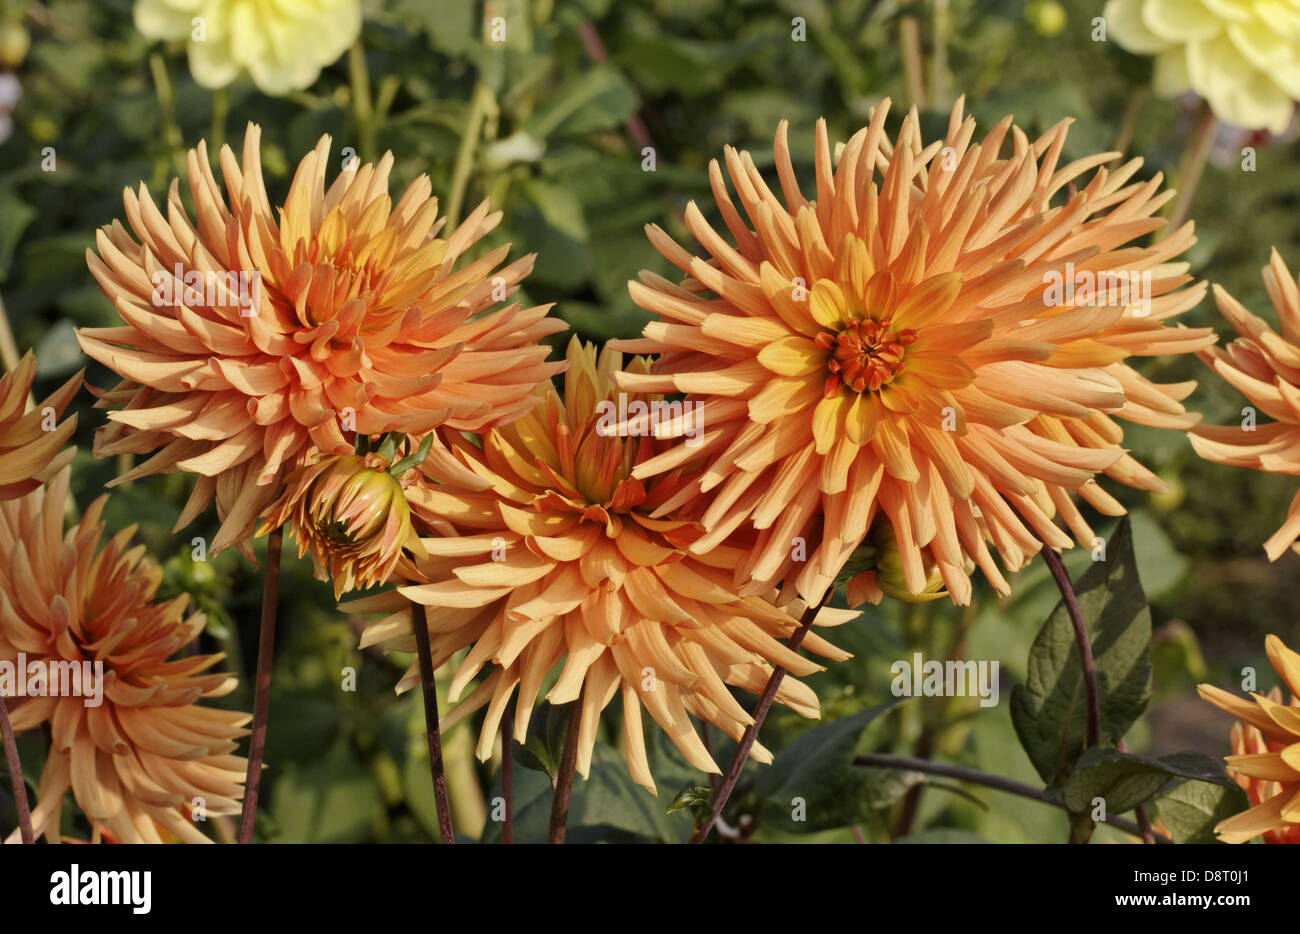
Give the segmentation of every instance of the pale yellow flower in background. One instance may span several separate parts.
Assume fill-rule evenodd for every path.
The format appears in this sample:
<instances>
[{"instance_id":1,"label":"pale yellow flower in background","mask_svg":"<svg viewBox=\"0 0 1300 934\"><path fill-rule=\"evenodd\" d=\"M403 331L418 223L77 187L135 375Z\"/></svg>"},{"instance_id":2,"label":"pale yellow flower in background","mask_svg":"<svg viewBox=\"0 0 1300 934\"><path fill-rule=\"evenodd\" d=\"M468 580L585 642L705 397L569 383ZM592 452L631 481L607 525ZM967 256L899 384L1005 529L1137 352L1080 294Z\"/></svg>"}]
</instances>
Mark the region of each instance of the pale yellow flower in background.
<instances>
[{"instance_id":1,"label":"pale yellow flower in background","mask_svg":"<svg viewBox=\"0 0 1300 934\"><path fill-rule=\"evenodd\" d=\"M1126 51L1156 56L1153 86L1159 96L1173 97L1192 90L1206 100L1218 118L1239 127L1282 133L1290 122L1295 101L1300 98L1300 0L1108 0L1104 12L1109 34Z\"/></svg>"},{"instance_id":2,"label":"pale yellow flower in background","mask_svg":"<svg viewBox=\"0 0 1300 934\"><path fill-rule=\"evenodd\" d=\"M197 83L209 88L225 87L246 71L264 94L280 95L312 85L322 69L337 60L360 34L361 13L359 0L135 0L134 25L147 38L165 40L186 39L190 70Z\"/></svg>"}]
</instances>

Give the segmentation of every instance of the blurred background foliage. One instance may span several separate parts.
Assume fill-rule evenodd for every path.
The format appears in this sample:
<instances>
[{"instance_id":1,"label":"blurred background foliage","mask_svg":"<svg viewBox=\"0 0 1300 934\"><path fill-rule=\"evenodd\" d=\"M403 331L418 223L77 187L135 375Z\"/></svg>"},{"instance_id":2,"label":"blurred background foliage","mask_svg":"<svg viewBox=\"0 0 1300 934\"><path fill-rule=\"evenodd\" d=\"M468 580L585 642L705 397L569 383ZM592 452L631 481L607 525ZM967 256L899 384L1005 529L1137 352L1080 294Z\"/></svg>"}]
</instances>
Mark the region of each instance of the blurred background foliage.
<instances>
[{"instance_id":1,"label":"blurred background foliage","mask_svg":"<svg viewBox=\"0 0 1300 934\"><path fill-rule=\"evenodd\" d=\"M707 168L727 144L748 149L769 170L774 127L785 118L800 176L810 178L814 120L825 115L833 140L848 138L883 96L895 99L891 128L917 103L928 139L942 133L957 95L985 128L1009 112L1031 136L1072 117L1066 159L1116 147L1146 159L1141 175L1176 173L1196 102L1157 100L1148 93L1151 63L1093 37L1100 4L1078 0L536 0L365 0L362 48L326 69L310 89L272 99L243 79L218 95L194 84L181 47L149 42L133 29L130 0L0 0L0 62L22 85L0 153L0 288L18 347L39 353L38 395L86 363L72 330L116 321L84 265L96 229L122 215L122 189L144 183L159 201L197 140L241 142L246 121L261 124L268 190L282 198L297 160L328 132L340 165L349 146L365 161L392 150L394 191L426 172L446 209L462 216L485 196L506 217L483 248L510 241L513 255L539 254L525 297L550 303L578 334L595 341L636 335L646 318L629 300L625 282L643 268L667 272L642 228L656 223L686 242L680 212L692 198L712 217ZM1132 452L1168 480L1172 491L1155 497L1124 489L1153 620L1154 703L1129 737L1132 751L1226 753L1229 719L1194 698L1198 680L1237 686L1244 664L1259 670L1262 691L1277 682L1262 653L1268 631L1296 645L1297 556L1268 564L1260 544L1283 518L1295 481L1203 463L1180 434L1127 427ZM391 688L410 659L356 650L361 621L339 613L325 584L287 546L259 838L275 842L431 841L437 832L417 693L396 697ZM1006 697L1024 675L1028 645L1058 596L1038 562L1017 577L1010 601L981 586L973 607L885 605L833 634L857 658L811 679L841 747L930 755L1032 783L1037 778L1012 729ZM1064 812L978 789L937 781L916 801L905 796L919 776L824 766L812 824L793 824L783 812L790 756L765 774L752 765L725 819L730 836L755 840L1062 840L1067 832ZM1201 239L1190 255L1195 275L1223 284L1258 315L1275 322L1259 274L1273 245L1300 267L1300 174L1295 137L1261 139L1222 127L1192 211ZM164 596L188 591L211 621L198 649L227 651L242 688L225 702L250 710L261 573L233 552L194 561L194 538L212 539L214 516L172 533L191 480L171 475L116 488L104 516L113 530L131 524L166 571ZM658 799L630 783L615 747L620 728L612 716L589 781L576 787L570 840L682 840L691 833L690 806L666 812L677 793L705 783L656 732ZM888 711L890 664L921 649L927 658L999 659L1002 704L985 710L969 698L908 699ZM472 758L472 730L462 725L445 737L457 828L465 838L500 838L490 813L499 790L500 755L485 764ZM534 739L515 750L517 838L543 837L559 717L544 707L534 715ZM1246 401L1193 360L1145 361L1145 372L1163 380L1200 379L1191 403L1212 425L1236 422ZM101 494L117 465L90 458L91 431L104 420L83 392L73 487L82 505ZM782 751L810 725L792 714L774 713L762 740ZM899 35L914 27L921 39L920 101ZM1228 332L1208 298L1181 320ZM39 774L44 741L34 734L21 739L29 777ZM483 24L504 16L506 42L488 42ZM104 388L114 377L92 364L87 381ZM1067 563L1076 576L1089 561L1077 548ZM1256 147L1254 171L1242 170L1244 145ZM724 765L731 747L713 735L714 750ZM65 829L85 833L69 806Z\"/></svg>"}]
</instances>

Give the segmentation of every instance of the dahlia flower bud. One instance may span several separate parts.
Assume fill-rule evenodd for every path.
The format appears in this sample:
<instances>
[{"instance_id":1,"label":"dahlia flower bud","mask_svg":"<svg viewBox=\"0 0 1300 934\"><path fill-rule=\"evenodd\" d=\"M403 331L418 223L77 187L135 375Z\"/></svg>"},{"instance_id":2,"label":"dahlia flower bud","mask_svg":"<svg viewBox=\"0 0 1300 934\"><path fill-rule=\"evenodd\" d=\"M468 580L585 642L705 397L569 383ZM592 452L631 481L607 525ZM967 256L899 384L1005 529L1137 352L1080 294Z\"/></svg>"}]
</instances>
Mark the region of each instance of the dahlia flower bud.
<instances>
[{"instance_id":1,"label":"dahlia flower bud","mask_svg":"<svg viewBox=\"0 0 1300 934\"><path fill-rule=\"evenodd\" d=\"M318 579L333 580L336 598L346 591L386 582L401 558L403 547L423 556L423 550L412 526L410 511L400 480L390 472L387 459L379 454L327 455L289 475L283 497L266 513L259 535L286 523L299 545L299 558L310 550Z\"/></svg>"},{"instance_id":2,"label":"dahlia flower bud","mask_svg":"<svg viewBox=\"0 0 1300 934\"><path fill-rule=\"evenodd\" d=\"M903 568L902 556L892 525L888 522L875 522L872 527L867 540L858 550L853 563L867 563L871 568L857 574L849 581L848 590L849 606L854 607L864 602L878 604L885 595L907 603L928 602L948 595L937 563L931 559L925 562L924 569L926 574L924 586L916 594L909 590Z\"/></svg>"}]
</instances>

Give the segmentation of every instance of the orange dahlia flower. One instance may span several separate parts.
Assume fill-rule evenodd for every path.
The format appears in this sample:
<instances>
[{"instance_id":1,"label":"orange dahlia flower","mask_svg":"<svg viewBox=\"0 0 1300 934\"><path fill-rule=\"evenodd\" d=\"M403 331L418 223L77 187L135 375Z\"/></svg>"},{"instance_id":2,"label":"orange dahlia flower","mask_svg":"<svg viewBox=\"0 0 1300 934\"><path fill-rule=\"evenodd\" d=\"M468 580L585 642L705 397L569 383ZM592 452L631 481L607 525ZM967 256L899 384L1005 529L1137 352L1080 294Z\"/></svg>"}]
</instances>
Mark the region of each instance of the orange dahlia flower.
<instances>
[{"instance_id":1,"label":"orange dahlia flower","mask_svg":"<svg viewBox=\"0 0 1300 934\"><path fill-rule=\"evenodd\" d=\"M1240 336L1225 347L1204 351L1200 358L1229 383L1243 393L1252 404L1276 421L1256 426L1253 419L1238 426L1198 427L1189 438L1200 457L1222 464L1291 475L1300 474L1300 288L1275 248L1262 275L1281 327L1281 335L1230 296L1222 287L1215 285L1214 292L1218 308ZM1277 560L1289 547L1300 553L1300 490L1292 500L1286 521L1263 545L1270 560Z\"/></svg>"},{"instance_id":2,"label":"orange dahlia flower","mask_svg":"<svg viewBox=\"0 0 1300 934\"><path fill-rule=\"evenodd\" d=\"M716 160L709 171L718 212L732 239L716 231L693 202L685 212L686 227L712 258L699 258L652 225L649 239L686 277L679 285L647 272L629 286L634 301L658 317L638 340L613 342L619 350L660 355L651 374L625 373L618 380L628 390L685 394L696 404L703 439L637 465L636 479L699 463L709 503L695 550L706 551L743 526L758 530L757 547L737 562L735 581L748 594L791 579L805 601L819 599L877 520L891 524L908 593L929 589L927 567L935 568L955 602L970 601L969 571L977 564L1000 592L1009 589L986 544L1015 570L1042 546L1068 547L1071 541L1052 521L1060 514L1078 536L1091 535L1069 496L1074 492L1102 508L1121 509L1090 480L1101 471L1127 482L1153 482L1121 449L1122 432L1109 415L1149 422L1184 414L1178 402L1187 386L1161 387L1143 380L1122 362L1129 355L1198 348L1214 338L1206 332L1164 331L1163 323L1199 300L1181 265L1166 262L1194 240L1190 224L1151 248L1125 245L1165 223L1156 218L1158 181L1126 185L1140 162L1097 173L1077 192L1072 180L1116 155L1110 152L1059 166L1067 128L1064 121L1033 143L1006 118L978 143L958 101L945 139L923 146L916 112L908 115L893 146L884 136L886 105L832 157L824 121L816 127L816 201L806 200L792 169L784 122L776 133L775 156L781 199L768 188L748 153L725 150L735 202ZM856 595L880 591L869 581Z\"/></svg>"},{"instance_id":3,"label":"orange dahlia flower","mask_svg":"<svg viewBox=\"0 0 1300 934\"><path fill-rule=\"evenodd\" d=\"M260 533L288 522L290 530L299 543L299 558L311 550L317 579L333 581L336 599L345 591L386 582L401 558L404 547L419 555L424 553L410 520L410 511L400 481L389 472L389 464L379 454L364 455L324 455L287 477L283 498L269 510Z\"/></svg>"},{"instance_id":4,"label":"orange dahlia flower","mask_svg":"<svg viewBox=\"0 0 1300 934\"><path fill-rule=\"evenodd\" d=\"M460 434L448 438L464 474L412 485L407 491L415 516L443 536L423 539L429 558L416 562L422 580L381 596L354 601L345 608L393 614L365 630L363 647L383 641L406 652L415 649L407 598L429 607L428 624L435 667L468 648L449 685L455 702L486 665L492 670L442 721L447 727L484 706L488 708L476 751L482 759L490 755L506 705L518 689L515 737L525 739L530 715L548 671L563 662L558 679L545 697L554 704L580 701L578 771L588 774L601 710L617 695L622 701L628 767L635 781L654 791L643 735L641 708L645 708L693 765L705 771L719 771L689 719L694 716L737 738L753 720L728 689L730 685L758 694L777 663L798 677L820 669L781 643L798 628L800 618L771 604L769 595L740 597L731 585L731 569L743 558L744 543L723 543L698 556L685 547L699 534L686 505L669 520L649 516L685 487L678 471L646 483L633 476L634 467L666 446L649 436L617 436L618 409L652 406L657 396L617 394L614 381L622 355L585 346L570 342L563 402L549 385L541 387L530 415L485 435L481 450ZM775 699L806 717L818 715L818 698L805 684L787 677ZM820 656L839 660L848 656L811 632L802 644ZM817 624L837 624L857 615L849 611L821 609ZM401 691L419 682L414 665L399 684ZM684 418L680 405L656 410L665 418ZM633 360L629 372L646 373L648 361ZM755 744L754 758L770 762L770 752Z\"/></svg>"},{"instance_id":5,"label":"orange dahlia flower","mask_svg":"<svg viewBox=\"0 0 1300 934\"><path fill-rule=\"evenodd\" d=\"M58 424L57 419L80 388L84 371L79 372L32 410L25 411L36 370L36 358L28 351L13 371L0 376L0 500L25 495L47 481L74 458L76 448L64 447L76 427L76 415Z\"/></svg>"},{"instance_id":6,"label":"orange dahlia flower","mask_svg":"<svg viewBox=\"0 0 1300 934\"><path fill-rule=\"evenodd\" d=\"M207 672L222 655L175 655L198 636L205 624L202 613L187 614L187 597L154 603L162 569L144 559L144 545L130 547L131 527L99 546L104 526L99 517L107 497L99 497L66 535L61 532L70 475L64 470L46 487L0 506L0 685L7 697L15 732L48 724L52 741L39 784L38 802L31 815L34 832L58 843L63 797L69 789L98 837L103 831L122 842L161 842L161 831L188 842L208 842L186 810L201 805L206 816L238 813L246 760L233 754L249 716L239 712L201 706L196 701L228 694L237 684L232 676Z\"/></svg>"},{"instance_id":7,"label":"orange dahlia flower","mask_svg":"<svg viewBox=\"0 0 1300 934\"><path fill-rule=\"evenodd\" d=\"M1283 693L1275 686L1267 696L1252 694L1254 704L1209 684L1198 685L1198 692L1203 699L1239 719L1231 733L1233 754L1225 759L1227 768L1246 792L1252 806L1246 811L1220 822L1214 830L1225 843L1243 843L1262 834L1268 843L1300 843L1300 655L1286 647L1276 635L1268 635L1266 649L1270 662L1291 692L1290 705L1283 703Z\"/></svg>"},{"instance_id":8,"label":"orange dahlia flower","mask_svg":"<svg viewBox=\"0 0 1300 934\"><path fill-rule=\"evenodd\" d=\"M173 181L164 218L145 189L124 192L129 232L117 221L97 233L98 254L87 251L88 266L123 318L122 326L80 330L82 349L124 378L100 399L112 422L96 438L97 455L157 453L116 480L180 469L199 476L179 524L186 524L215 497L222 527L212 547L246 546L256 518L278 495L277 476L297 466L309 444L331 455L351 453L355 434L374 435L391 430L426 432L438 424L477 432L525 412L535 383L559 371L538 339L564 327L540 306L522 310L516 305L485 313L515 289L534 263L530 255L499 269L510 248L505 244L456 269L459 259L501 220L484 203L445 238L427 176L412 181L395 206L388 193L391 153L373 165L349 166L325 189L329 136L300 162L283 206L273 211L263 181L259 156L260 129L251 123L245 135L242 170L228 146L220 152L225 198L211 172L204 142L188 154L188 175L197 220L188 219Z\"/></svg>"}]
</instances>

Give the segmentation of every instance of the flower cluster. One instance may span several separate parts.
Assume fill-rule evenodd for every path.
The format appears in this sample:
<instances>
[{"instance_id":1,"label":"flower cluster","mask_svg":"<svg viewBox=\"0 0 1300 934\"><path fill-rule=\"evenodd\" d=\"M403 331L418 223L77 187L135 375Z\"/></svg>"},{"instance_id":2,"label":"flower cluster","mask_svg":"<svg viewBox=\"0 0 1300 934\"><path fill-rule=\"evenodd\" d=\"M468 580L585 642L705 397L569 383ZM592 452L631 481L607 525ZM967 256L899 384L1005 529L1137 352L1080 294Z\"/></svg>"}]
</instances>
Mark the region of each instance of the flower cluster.
<instances>
[{"instance_id":1,"label":"flower cluster","mask_svg":"<svg viewBox=\"0 0 1300 934\"><path fill-rule=\"evenodd\" d=\"M1196 240L1190 222L1164 232L1162 179L1136 180L1142 162L1103 152L1063 163L1068 120L1032 140L1007 117L981 137L958 101L943 138L926 143L914 109L888 137L888 100L840 147L817 123L812 192L797 182L784 123L775 132L775 191L747 153L729 148L708 170L720 227L692 202L684 215L699 255L652 226L649 241L681 274L676 282L647 272L629 286L633 300L655 317L640 336L598 349L572 338L564 362L550 361L548 338L565 327L543 307L506 304L533 264L481 243L501 219L484 203L446 232L428 178L417 178L394 205L388 190L393 158L345 166L327 189L328 136L300 161L282 205L273 208L261 174L258 127L248 126L241 161L223 147L218 184L203 143L187 155L192 218L173 182L164 216L143 186L125 193L126 222L103 227L86 261L122 324L79 331L82 348L121 379L97 394L110 422L95 435L96 455L149 455L115 481L174 471L196 475L179 528L214 502L222 526L212 548L236 547L250 557L252 535L290 533L337 595L391 583L342 607L378 616L361 645L429 651L433 667L452 666L444 728L481 712L477 755L489 758L503 723L523 742L539 698L575 707L577 771L588 774L604 710L618 697L627 767L635 781L654 791L643 711L697 769L719 772L697 722L741 741L756 720L733 691L759 694L783 671L774 701L805 717L819 716L818 696L799 679L822 669L798 647L834 663L849 657L815 631L858 616L827 605L839 580L851 605L883 599L972 601L976 568L997 592L1039 551L1095 538L1081 503L1106 516L1124 512L1098 478L1157 492L1164 483L1125 450L1123 423L1190 431L1204 456L1266 470L1292 467L1300 412L1300 291L1277 257L1266 278L1283 324L1280 338L1220 291L1215 293L1242 340L1216 351L1212 330L1175 324L1206 293L1181 258ZM239 797L241 715L195 705L230 688L229 678L202 673L215 657L168 658L203 626L180 602L152 603L159 577L119 535L97 554L99 504L58 544L66 475L41 492L69 426L40 441L21 407L31 368L0 384L0 449L24 448L0 490L28 497L0 509L8 581L23 606L0 602L0 653L103 660L112 670L104 713L46 700L17 706L20 728L50 720L55 737L35 821L56 838L58 803L69 786L96 828L123 840L198 836L179 811L192 788L205 790L208 812L225 813ZM1197 353L1279 422L1246 441L1224 429L1200 429L1182 403L1195 384L1157 385L1135 369L1136 358ZM1289 782L1285 718L1202 688L1259 734L1238 733L1233 769L1252 781ZM1247 784L1271 819L1292 820L1290 790ZM320 65L306 58L255 79L295 87ZM203 50L194 72L219 84L242 59L211 61ZM1300 534L1300 505L1268 547L1271 558ZM1290 682L1300 661L1272 640L1269 654ZM136 15L164 20L168 3L140 1ZM1263 824L1244 815L1225 836L1239 836ZM67 386L46 404L56 412L67 402ZM414 663L396 688L421 682Z\"/></svg>"}]
</instances>

